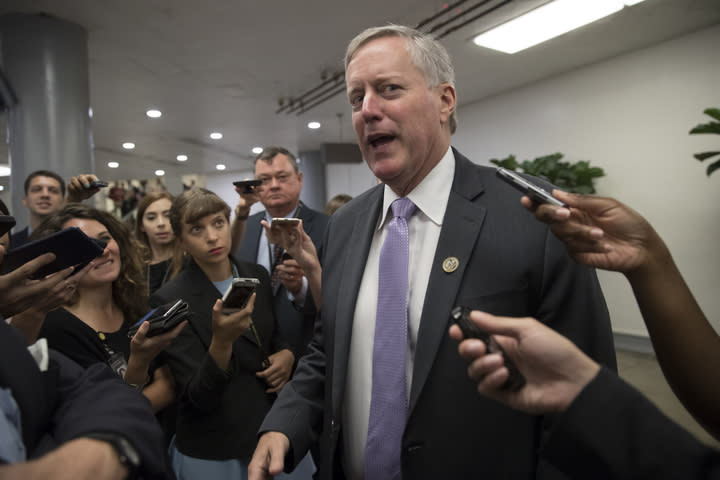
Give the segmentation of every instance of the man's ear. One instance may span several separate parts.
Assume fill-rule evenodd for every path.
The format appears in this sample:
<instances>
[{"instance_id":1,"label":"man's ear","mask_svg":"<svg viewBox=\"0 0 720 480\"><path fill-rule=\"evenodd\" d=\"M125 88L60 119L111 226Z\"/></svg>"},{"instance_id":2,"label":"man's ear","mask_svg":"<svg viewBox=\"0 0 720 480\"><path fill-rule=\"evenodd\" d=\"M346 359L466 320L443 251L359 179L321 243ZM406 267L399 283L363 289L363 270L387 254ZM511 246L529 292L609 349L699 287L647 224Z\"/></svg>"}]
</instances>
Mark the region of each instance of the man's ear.
<instances>
[{"instance_id":1,"label":"man's ear","mask_svg":"<svg viewBox=\"0 0 720 480\"><path fill-rule=\"evenodd\" d=\"M23 205L27 208L28 207L27 202L27 196L24 196L22 200Z\"/></svg>"},{"instance_id":2,"label":"man's ear","mask_svg":"<svg viewBox=\"0 0 720 480\"><path fill-rule=\"evenodd\" d=\"M303 173L299 171L297 175L298 177L298 181L299 179L300 184L302 184L303 177Z\"/></svg>"},{"instance_id":3,"label":"man's ear","mask_svg":"<svg viewBox=\"0 0 720 480\"><path fill-rule=\"evenodd\" d=\"M456 95L455 88L451 85L447 83L444 83L438 86L441 104L440 112L441 116L441 120L444 124L448 122L451 115L456 110Z\"/></svg>"}]
</instances>

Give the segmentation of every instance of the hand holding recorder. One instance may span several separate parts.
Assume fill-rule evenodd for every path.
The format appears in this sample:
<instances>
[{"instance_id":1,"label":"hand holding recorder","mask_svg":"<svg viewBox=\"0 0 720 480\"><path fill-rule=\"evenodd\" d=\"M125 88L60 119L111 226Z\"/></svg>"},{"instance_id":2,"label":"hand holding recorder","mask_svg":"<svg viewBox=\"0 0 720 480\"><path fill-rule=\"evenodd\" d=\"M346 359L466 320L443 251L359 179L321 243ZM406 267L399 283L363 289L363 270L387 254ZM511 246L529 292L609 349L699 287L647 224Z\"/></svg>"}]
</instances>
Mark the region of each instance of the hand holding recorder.
<instances>
[{"instance_id":1,"label":"hand holding recorder","mask_svg":"<svg viewBox=\"0 0 720 480\"><path fill-rule=\"evenodd\" d=\"M482 394L516 409L532 414L540 414L564 411L599 371L599 365L582 352L569 340L533 318L520 318L498 317L479 311L472 311L469 317L475 326L493 336L502 347L507 358L511 360L525 379L524 385L515 391L504 387L510 374L502 354L488 352L484 342L477 339L465 339L458 325L450 326L450 337L461 341L459 345L459 354L469 362L468 374L472 380L478 382L478 391Z\"/></svg>"}]
</instances>

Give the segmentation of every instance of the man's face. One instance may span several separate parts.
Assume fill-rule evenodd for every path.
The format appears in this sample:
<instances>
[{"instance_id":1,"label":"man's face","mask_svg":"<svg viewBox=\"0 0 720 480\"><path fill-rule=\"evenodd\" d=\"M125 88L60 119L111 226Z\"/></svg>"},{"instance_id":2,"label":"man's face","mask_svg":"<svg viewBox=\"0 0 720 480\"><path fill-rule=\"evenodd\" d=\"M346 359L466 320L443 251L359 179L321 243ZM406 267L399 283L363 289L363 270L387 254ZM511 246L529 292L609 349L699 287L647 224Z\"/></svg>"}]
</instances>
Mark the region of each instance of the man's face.
<instances>
[{"instance_id":1,"label":"man's face","mask_svg":"<svg viewBox=\"0 0 720 480\"><path fill-rule=\"evenodd\" d=\"M33 216L43 218L60 210L63 204L63 197L60 183L52 177L36 176L31 181L27 193L23 199L23 203Z\"/></svg>"},{"instance_id":2,"label":"man's face","mask_svg":"<svg viewBox=\"0 0 720 480\"><path fill-rule=\"evenodd\" d=\"M258 161L255 166L255 178L265 182L256 191L263 206L274 216L284 216L294 209L299 200L302 187L302 172L295 172L287 156L283 154L277 154L270 164L262 160Z\"/></svg>"},{"instance_id":3,"label":"man's face","mask_svg":"<svg viewBox=\"0 0 720 480\"><path fill-rule=\"evenodd\" d=\"M407 39L399 37L384 37L372 40L357 50L347 68L346 75L347 94L352 108L352 119L360 147L366 162L375 176L387 184L397 193L404 195L417 186L448 150L450 134L447 125L455 104L455 92L453 87L447 84L429 88L422 72L413 64L406 46Z\"/></svg>"}]
</instances>

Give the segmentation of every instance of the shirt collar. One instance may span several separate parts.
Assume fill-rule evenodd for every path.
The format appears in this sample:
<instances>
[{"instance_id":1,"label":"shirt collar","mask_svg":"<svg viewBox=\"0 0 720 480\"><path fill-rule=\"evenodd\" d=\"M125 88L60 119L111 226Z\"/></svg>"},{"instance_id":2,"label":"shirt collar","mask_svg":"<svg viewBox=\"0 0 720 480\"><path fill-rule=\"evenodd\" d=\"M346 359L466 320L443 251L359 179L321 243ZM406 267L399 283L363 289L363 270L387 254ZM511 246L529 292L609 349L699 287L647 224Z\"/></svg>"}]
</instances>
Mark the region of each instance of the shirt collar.
<instances>
[{"instance_id":1,"label":"shirt collar","mask_svg":"<svg viewBox=\"0 0 720 480\"><path fill-rule=\"evenodd\" d=\"M407 196L416 206L418 210L428 217L436 225L441 227L453 181L455 168L455 160L452 148L448 147L447 151L440 161L428 174ZM389 186L385 185L384 192L382 216L377 228L381 229L388 219L390 206L394 200L400 198Z\"/></svg>"}]
</instances>

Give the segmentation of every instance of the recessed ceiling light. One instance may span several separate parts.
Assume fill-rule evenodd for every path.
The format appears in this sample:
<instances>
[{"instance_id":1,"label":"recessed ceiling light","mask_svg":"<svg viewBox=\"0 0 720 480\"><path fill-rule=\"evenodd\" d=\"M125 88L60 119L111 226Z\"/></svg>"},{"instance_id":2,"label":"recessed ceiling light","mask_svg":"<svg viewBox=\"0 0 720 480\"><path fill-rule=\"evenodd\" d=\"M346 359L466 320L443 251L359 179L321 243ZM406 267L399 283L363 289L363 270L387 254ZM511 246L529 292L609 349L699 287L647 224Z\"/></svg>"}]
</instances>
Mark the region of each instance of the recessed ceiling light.
<instances>
[{"instance_id":1,"label":"recessed ceiling light","mask_svg":"<svg viewBox=\"0 0 720 480\"><path fill-rule=\"evenodd\" d=\"M163 176L165 175L165 171L160 169L154 172L156 176Z\"/></svg>"},{"instance_id":2,"label":"recessed ceiling light","mask_svg":"<svg viewBox=\"0 0 720 480\"><path fill-rule=\"evenodd\" d=\"M110 161L112 162L108 162L107 166L110 168L117 168L119 167L119 163L114 161Z\"/></svg>"},{"instance_id":3,"label":"recessed ceiling light","mask_svg":"<svg viewBox=\"0 0 720 480\"><path fill-rule=\"evenodd\" d=\"M188 160L188 156L183 154L179 154L181 155L177 155L176 159L179 161L183 162Z\"/></svg>"},{"instance_id":4,"label":"recessed ceiling light","mask_svg":"<svg viewBox=\"0 0 720 480\"><path fill-rule=\"evenodd\" d=\"M0 165L0 176L10 176L11 172L11 169L9 165Z\"/></svg>"},{"instance_id":5,"label":"recessed ceiling light","mask_svg":"<svg viewBox=\"0 0 720 480\"><path fill-rule=\"evenodd\" d=\"M2 185L0 185L0 191L4 191L5 189L6 188Z\"/></svg>"},{"instance_id":6,"label":"recessed ceiling light","mask_svg":"<svg viewBox=\"0 0 720 480\"><path fill-rule=\"evenodd\" d=\"M252 153L257 154L259 154L263 152L263 148L261 147L256 147L252 148Z\"/></svg>"},{"instance_id":7,"label":"recessed ceiling light","mask_svg":"<svg viewBox=\"0 0 720 480\"><path fill-rule=\"evenodd\" d=\"M131 142L126 142L122 144L122 148L130 150L135 148L135 144Z\"/></svg>"},{"instance_id":8,"label":"recessed ceiling light","mask_svg":"<svg viewBox=\"0 0 720 480\"><path fill-rule=\"evenodd\" d=\"M150 109L146 111L146 115L151 118L159 118L162 116L162 112L156 109Z\"/></svg>"},{"instance_id":9,"label":"recessed ceiling light","mask_svg":"<svg viewBox=\"0 0 720 480\"><path fill-rule=\"evenodd\" d=\"M321 126L320 122L312 121L314 122L310 122L307 124L308 128L313 129L319 129Z\"/></svg>"},{"instance_id":10,"label":"recessed ceiling light","mask_svg":"<svg viewBox=\"0 0 720 480\"><path fill-rule=\"evenodd\" d=\"M226 166L223 164L217 164L216 167L217 170L222 171L226 169Z\"/></svg>"},{"instance_id":11,"label":"recessed ceiling light","mask_svg":"<svg viewBox=\"0 0 720 480\"><path fill-rule=\"evenodd\" d=\"M223 134L219 132L213 132L209 135L211 139L218 140L223 138Z\"/></svg>"},{"instance_id":12,"label":"recessed ceiling light","mask_svg":"<svg viewBox=\"0 0 720 480\"><path fill-rule=\"evenodd\" d=\"M92 107L89 107L88 112L88 114L89 118L93 118L93 111Z\"/></svg>"}]
</instances>

